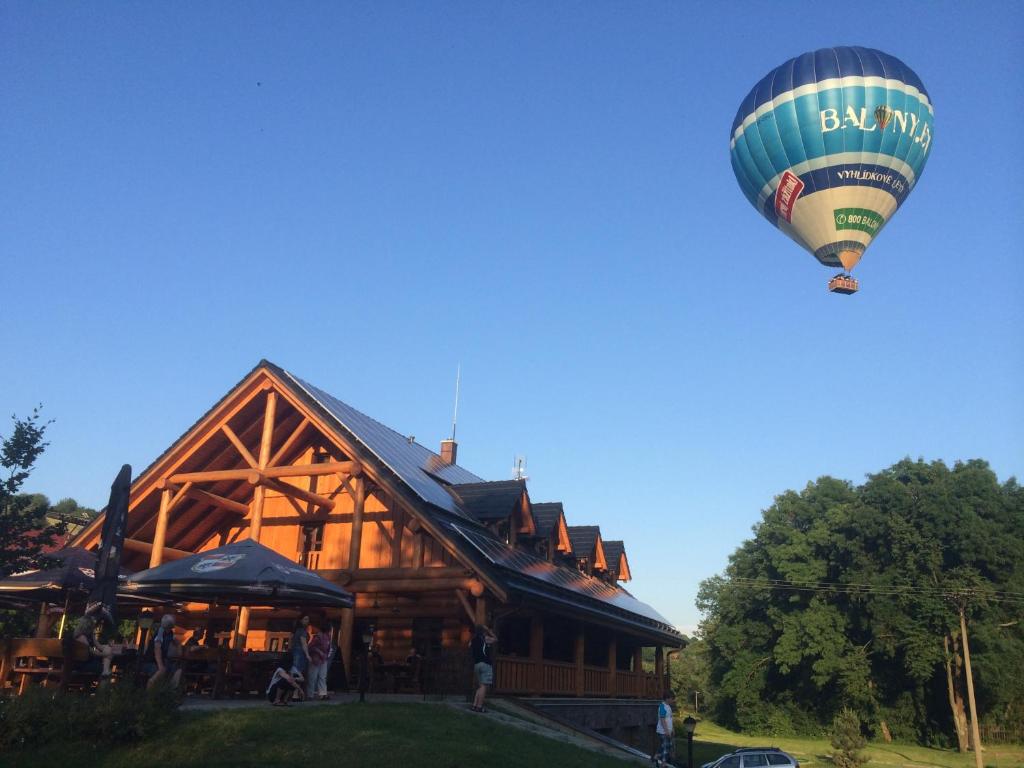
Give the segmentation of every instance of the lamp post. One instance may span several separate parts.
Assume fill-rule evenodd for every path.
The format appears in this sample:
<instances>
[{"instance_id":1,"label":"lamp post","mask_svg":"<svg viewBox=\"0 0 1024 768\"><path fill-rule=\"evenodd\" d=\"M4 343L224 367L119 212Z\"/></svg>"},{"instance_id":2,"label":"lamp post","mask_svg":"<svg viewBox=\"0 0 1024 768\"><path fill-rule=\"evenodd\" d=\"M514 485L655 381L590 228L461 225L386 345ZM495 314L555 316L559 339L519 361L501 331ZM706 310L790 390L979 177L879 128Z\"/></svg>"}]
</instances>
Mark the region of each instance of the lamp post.
<instances>
[{"instance_id":1,"label":"lamp post","mask_svg":"<svg viewBox=\"0 0 1024 768\"><path fill-rule=\"evenodd\" d=\"M682 723L687 739L687 768L693 768L693 738L695 729L698 721L691 716L687 716Z\"/></svg>"}]
</instances>

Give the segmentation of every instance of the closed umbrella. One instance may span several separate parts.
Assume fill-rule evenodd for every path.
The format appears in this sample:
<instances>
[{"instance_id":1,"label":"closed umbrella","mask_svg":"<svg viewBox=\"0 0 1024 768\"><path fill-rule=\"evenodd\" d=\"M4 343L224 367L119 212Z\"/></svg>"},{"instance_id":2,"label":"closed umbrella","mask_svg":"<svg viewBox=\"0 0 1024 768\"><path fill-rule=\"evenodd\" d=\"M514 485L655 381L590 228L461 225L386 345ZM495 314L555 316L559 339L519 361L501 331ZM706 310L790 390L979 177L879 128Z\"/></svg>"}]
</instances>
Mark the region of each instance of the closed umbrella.
<instances>
[{"instance_id":1,"label":"closed umbrella","mask_svg":"<svg viewBox=\"0 0 1024 768\"><path fill-rule=\"evenodd\" d=\"M128 594L165 597L180 601L215 603L227 605L283 607L291 606L328 607L353 607L354 599L351 593L255 541L245 540L182 558L135 574L123 585L123 591Z\"/></svg>"}]
</instances>

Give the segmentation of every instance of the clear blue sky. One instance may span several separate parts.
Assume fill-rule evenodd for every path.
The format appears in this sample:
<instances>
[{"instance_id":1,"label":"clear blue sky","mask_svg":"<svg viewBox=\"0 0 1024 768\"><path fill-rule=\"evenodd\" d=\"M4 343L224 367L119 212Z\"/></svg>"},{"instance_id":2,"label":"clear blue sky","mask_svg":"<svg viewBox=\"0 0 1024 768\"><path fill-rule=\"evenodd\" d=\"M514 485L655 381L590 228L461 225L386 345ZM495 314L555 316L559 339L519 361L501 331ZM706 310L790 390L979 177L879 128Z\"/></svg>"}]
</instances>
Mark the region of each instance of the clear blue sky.
<instances>
[{"instance_id":1,"label":"clear blue sky","mask_svg":"<svg viewBox=\"0 0 1024 768\"><path fill-rule=\"evenodd\" d=\"M431 447L450 429L455 370L461 361L460 463L490 480L508 478L515 454L527 455L532 499L564 501L571 524L599 523L606 538L625 538L635 577L631 589L687 630L699 620L693 601L699 581L719 571L776 494L827 473L855 481L905 456L947 460L985 457L1004 480L1024 468L1024 273L1022 269L1024 6L1016 3L585 3L2 3L0 9L0 412L25 414L39 401L56 423L28 489L100 507L121 462L143 468L263 356ZM903 59L922 77L936 106L933 153L918 187L857 268L862 293L848 299L825 293L829 272L759 217L739 192L728 161L728 131L741 98L766 71L804 50L843 44L874 46Z\"/></svg>"}]
</instances>

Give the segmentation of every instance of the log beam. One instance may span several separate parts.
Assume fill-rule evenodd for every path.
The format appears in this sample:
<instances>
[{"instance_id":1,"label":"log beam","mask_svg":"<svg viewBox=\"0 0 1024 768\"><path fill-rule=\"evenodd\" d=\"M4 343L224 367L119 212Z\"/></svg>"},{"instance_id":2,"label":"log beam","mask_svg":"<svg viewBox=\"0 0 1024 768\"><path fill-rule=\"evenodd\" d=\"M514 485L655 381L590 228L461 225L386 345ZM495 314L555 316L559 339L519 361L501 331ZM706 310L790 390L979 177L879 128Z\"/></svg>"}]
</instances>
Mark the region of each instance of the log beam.
<instances>
[{"instance_id":1,"label":"log beam","mask_svg":"<svg viewBox=\"0 0 1024 768\"><path fill-rule=\"evenodd\" d=\"M234 512L239 515L244 516L248 515L249 511L248 505L224 497L204 490L199 488L192 487L190 483L185 495L195 500L202 501L212 504L220 508Z\"/></svg>"},{"instance_id":2,"label":"log beam","mask_svg":"<svg viewBox=\"0 0 1024 768\"><path fill-rule=\"evenodd\" d=\"M221 430L243 458L250 468L257 468L257 461L228 424L221 425Z\"/></svg>"},{"instance_id":3,"label":"log beam","mask_svg":"<svg viewBox=\"0 0 1024 768\"><path fill-rule=\"evenodd\" d=\"M261 470L261 475L266 478L307 477L327 475L336 473L351 474L358 466L357 462L347 461L343 462L328 462L316 464L298 465L270 466Z\"/></svg>"},{"instance_id":4,"label":"log beam","mask_svg":"<svg viewBox=\"0 0 1024 768\"><path fill-rule=\"evenodd\" d=\"M165 483L178 484L189 482L218 482L226 480L242 480L254 485L259 484L262 478L260 470L240 468L227 470L213 470L194 472L177 473L164 480Z\"/></svg>"},{"instance_id":5,"label":"log beam","mask_svg":"<svg viewBox=\"0 0 1024 768\"><path fill-rule=\"evenodd\" d=\"M315 505L323 507L331 511L335 505L334 501L318 494L297 487L276 479L269 479L265 482L267 486L285 495L297 498Z\"/></svg>"},{"instance_id":6,"label":"log beam","mask_svg":"<svg viewBox=\"0 0 1024 768\"><path fill-rule=\"evenodd\" d=\"M412 580L427 581L433 579L462 579L471 577L474 572L463 567L436 567L417 570L406 568L363 568L354 570L344 569L319 569L315 572L322 577L344 586L353 581L380 580Z\"/></svg>"},{"instance_id":7,"label":"log beam","mask_svg":"<svg viewBox=\"0 0 1024 768\"><path fill-rule=\"evenodd\" d=\"M474 610L465 591L460 589L456 589L455 593L467 615L469 621L472 625L476 623L476 618Z\"/></svg>"},{"instance_id":8,"label":"log beam","mask_svg":"<svg viewBox=\"0 0 1024 768\"><path fill-rule=\"evenodd\" d=\"M355 570L359 567L362 533L363 517L366 493L366 485L365 478L361 475L355 479L353 520L351 530L350 547L348 565L350 570Z\"/></svg>"},{"instance_id":9,"label":"log beam","mask_svg":"<svg viewBox=\"0 0 1024 768\"><path fill-rule=\"evenodd\" d=\"M303 417L299 423L288 437L270 459L268 466L277 466L282 459L286 458L288 452L293 448L305 429L310 425L309 418Z\"/></svg>"},{"instance_id":10,"label":"log beam","mask_svg":"<svg viewBox=\"0 0 1024 768\"><path fill-rule=\"evenodd\" d=\"M152 543L129 538L124 538L123 549L146 554L151 554L154 549L154 544ZM193 555L194 553L183 550L171 548L165 546L162 550L162 559L172 560L179 559Z\"/></svg>"},{"instance_id":11,"label":"log beam","mask_svg":"<svg viewBox=\"0 0 1024 768\"><path fill-rule=\"evenodd\" d=\"M344 586L350 592L381 592L386 593L447 591L457 589L464 589L474 596L483 595L484 589L483 583L474 578L450 579L432 579L428 580L418 579L402 580L398 579L372 580L363 580L353 581ZM481 603L478 599L478 608Z\"/></svg>"}]
</instances>

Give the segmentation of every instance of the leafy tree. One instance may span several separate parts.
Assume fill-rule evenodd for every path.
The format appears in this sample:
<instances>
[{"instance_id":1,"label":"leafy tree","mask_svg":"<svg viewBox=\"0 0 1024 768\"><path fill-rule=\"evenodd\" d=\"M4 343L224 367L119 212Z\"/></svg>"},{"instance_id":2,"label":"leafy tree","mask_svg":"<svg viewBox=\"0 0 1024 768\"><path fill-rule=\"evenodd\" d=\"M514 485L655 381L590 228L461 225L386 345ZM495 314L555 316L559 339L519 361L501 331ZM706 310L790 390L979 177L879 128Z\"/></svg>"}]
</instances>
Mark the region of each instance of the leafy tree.
<instances>
[{"instance_id":1,"label":"leafy tree","mask_svg":"<svg viewBox=\"0 0 1024 768\"><path fill-rule=\"evenodd\" d=\"M779 735L823 730L845 705L883 736L932 742L955 734L962 750L966 745L959 611L949 596L966 594L977 698L984 717L1001 724L1020 722L1024 683L1011 670L1024 667L1024 632L1015 618L1020 609L1011 596L1024 594L1024 507L1020 488L1013 479L1001 486L985 461L970 461L953 466L907 459L871 477L860 487L825 476L798 492L781 493L754 529L754 537L741 545L731 557L725 574L703 582L698 596L709 675L717 718L734 727Z\"/></svg>"},{"instance_id":2,"label":"leafy tree","mask_svg":"<svg viewBox=\"0 0 1024 768\"><path fill-rule=\"evenodd\" d=\"M44 439L46 429L50 422L43 422L38 406L27 419L12 418L14 423L11 435L0 440L0 463L7 475L0 480L0 577L38 566L40 557L45 548L54 544L56 538L65 531L63 523L49 524L41 517L40 497L32 495L20 494L19 490L47 445Z\"/></svg>"}]
</instances>

